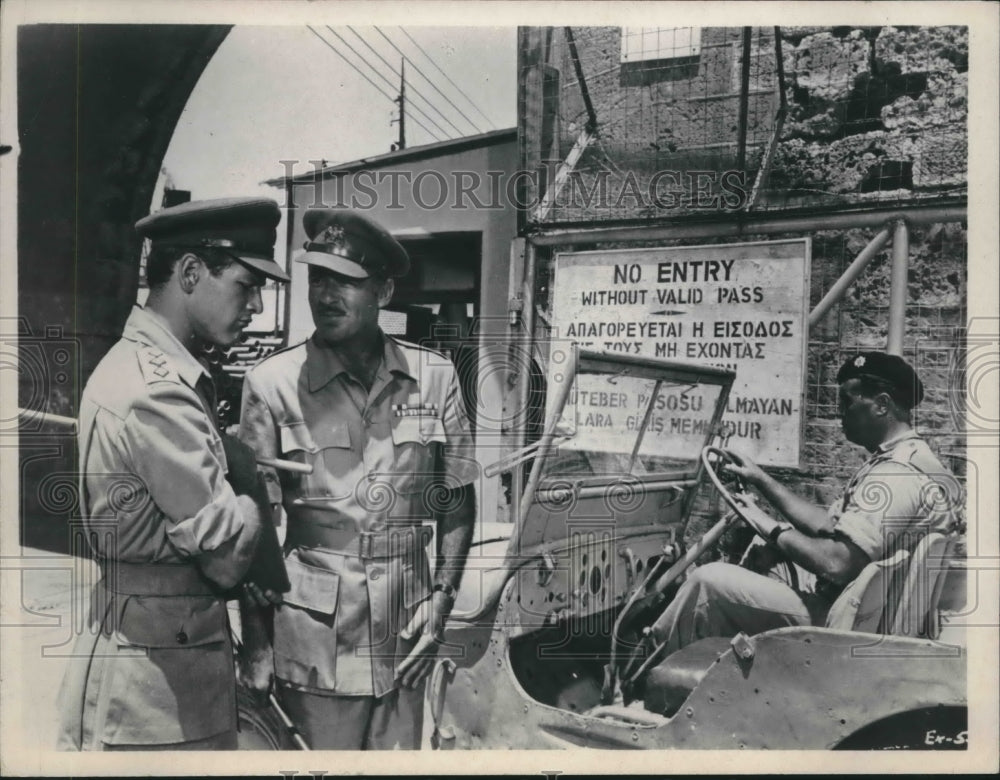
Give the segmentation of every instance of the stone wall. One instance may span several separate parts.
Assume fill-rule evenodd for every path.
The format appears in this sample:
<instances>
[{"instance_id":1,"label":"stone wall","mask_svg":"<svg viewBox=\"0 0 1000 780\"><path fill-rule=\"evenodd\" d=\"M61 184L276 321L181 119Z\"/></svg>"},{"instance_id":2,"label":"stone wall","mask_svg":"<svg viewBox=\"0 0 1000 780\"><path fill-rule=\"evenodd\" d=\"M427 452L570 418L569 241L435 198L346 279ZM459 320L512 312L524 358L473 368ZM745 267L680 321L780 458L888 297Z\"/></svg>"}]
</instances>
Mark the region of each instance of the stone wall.
<instances>
[{"instance_id":1,"label":"stone wall","mask_svg":"<svg viewBox=\"0 0 1000 780\"><path fill-rule=\"evenodd\" d=\"M780 45L788 110L775 142L769 177L755 206L759 209L877 202L900 202L964 191L967 175L967 77L968 31L966 27L836 27L832 28L781 28ZM747 198L729 197L718 181L708 189L725 197L697 199L697 183L683 178L684 171L722 172L736 168L743 50L741 28L702 28L698 56L621 63L622 28L571 28L585 82L596 115L597 139L585 152L576 169L576 192L570 187L548 221L585 221L739 210ZM526 165L530 169L546 158L565 159L589 118L564 28L529 28L521 33L521 113ZM776 50L773 28L753 28L751 35L744 189L749 190L758 173L765 148L775 133L779 104ZM586 197L601 185L610 193L602 203ZM657 171L681 171L681 177L653 179ZM546 89L528 86L540 83L543 70Z\"/></svg>"}]
</instances>

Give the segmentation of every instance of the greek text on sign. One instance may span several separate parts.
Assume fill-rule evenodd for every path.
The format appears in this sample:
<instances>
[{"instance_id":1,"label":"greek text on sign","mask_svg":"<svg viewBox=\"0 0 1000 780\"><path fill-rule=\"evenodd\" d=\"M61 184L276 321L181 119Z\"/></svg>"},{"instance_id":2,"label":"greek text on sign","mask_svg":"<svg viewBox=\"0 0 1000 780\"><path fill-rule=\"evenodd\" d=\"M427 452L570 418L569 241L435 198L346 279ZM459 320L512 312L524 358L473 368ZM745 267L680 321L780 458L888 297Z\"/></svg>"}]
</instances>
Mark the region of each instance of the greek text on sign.
<instances>
[{"instance_id":1,"label":"greek text on sign","mask_svg":"<svg viewBox=\"0 0 1000 780\"><path fill-rule=\"evenodd\" d=\"M724 416L734 434L730 442L765 465L796 467L799 462L805 368L810 256L810 239L704 246L647 248L557 254L553 287L553 336L593 349L722 366L738 372ZM619 391L613 404L600 404L600 395L581 385L576 399L577 437L569 446L590 446L603 436L606 447L615 447L611 430L624 428L627 419L643 413L639 398ZM681 419L690 412L665 406L653 414L647 435L664 447L688 442L673 441L687 431L700 429L699 420Z\"/></svg>"}]
</instances>

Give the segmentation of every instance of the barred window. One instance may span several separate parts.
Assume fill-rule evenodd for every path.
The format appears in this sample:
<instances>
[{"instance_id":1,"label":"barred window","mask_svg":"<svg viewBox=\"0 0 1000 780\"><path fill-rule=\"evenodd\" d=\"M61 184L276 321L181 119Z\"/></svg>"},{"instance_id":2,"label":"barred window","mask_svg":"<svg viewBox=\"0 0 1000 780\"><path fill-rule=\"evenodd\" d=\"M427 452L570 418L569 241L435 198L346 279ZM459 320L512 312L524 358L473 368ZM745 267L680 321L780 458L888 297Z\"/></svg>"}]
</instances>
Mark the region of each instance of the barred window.
<instances>
[{"instance_id":1,"label":"barred window","mask_svg":"<svg viewBox=\"0 0 1000 780\"><path fill-rule=\"evenodd\" d=\"M668 27L664 28L638 27L622 27L621 63L640 62L648 62L652 60L670 60L699 56L701 48L701 27Z\"/></svg>"}]
</instances>

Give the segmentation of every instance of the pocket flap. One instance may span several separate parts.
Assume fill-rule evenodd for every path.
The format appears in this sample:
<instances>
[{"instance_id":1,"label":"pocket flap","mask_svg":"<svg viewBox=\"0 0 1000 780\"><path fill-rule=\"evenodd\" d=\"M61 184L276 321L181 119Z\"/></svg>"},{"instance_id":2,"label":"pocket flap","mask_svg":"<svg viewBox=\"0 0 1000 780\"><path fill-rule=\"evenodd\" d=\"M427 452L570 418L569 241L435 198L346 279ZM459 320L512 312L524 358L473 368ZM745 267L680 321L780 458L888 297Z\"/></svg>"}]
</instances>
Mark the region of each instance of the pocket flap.
<instances>
[{"instance_id":1,"label":"pocket flap","mask_svg":"<svg viewBox=\"0 0 1000 780\"><path fill-rule=\"evenodd\" d=\"M280 445L282 453L286 454L298 450L309 452L316 452L317 448L304 421L285 424L280 425Z\"/></svg>"},{"instance_id":2,"label":"pocket flap","mask_svg":"<svg viewBox=\"0 0 1000 780\"><path fill-rule=\"evenodd\" d=\"M285 562L291 587L289 591L283 595L283 601L294 606L305 608L326 615L333 615L337 608L339 588L339 575L333 572L306 564L294 557L288 557Z\"/></svg>"},{"instance_id":3,"label":"pocket flap","mask_svg":"<svg viewBox=\"0 0 1000 780\"><path fill-rule=\"evenodd\" d=\"M287 454L299 450L311 453L315 453L322 449L333 447L347 448L351 446L350 432L346 423L340 422L331 423L327 422L314 426L312 430L303 422L284 423L280 427L280 443L282 452Z\"/></svg>"},{"instance_id":4,"label":"pocket flap","mask_svg":"<svg viewBox=\"0 0 1000 780\"><path fill-rule=\"evenodd\" d=\"M227 634L226 610L223 603L213 597L153 597L131 596L126 600L116 634L120 644L132 645L151 648L178 648L188 646L195 646L225 641Z\"/></svg>"},{"instance_id":5,"label":"pocket flap","mask_svg":"<svg viewBox=\"0 0 1000 780\"><path fill-rule=\"evenodd\" d=\"M433 416L426 417L403 417L394 421L392 427L392 435L394 444L412 443L427 444L433 442L444 443L446 439L443 422L440 418Z\"/></svg>"},{"instance_id":6,"label":"pocket flap","mask_svg":"<svg viewBox=\"0 0 1000 780\"><path fill-rule=\"evenodd\" d=\"M320 450L328 448L350 448L351 444L351 439L349 426L344 422L324 422L322 425L313 427L312 434L313 439Z\"/></svg>"}]
</instances>

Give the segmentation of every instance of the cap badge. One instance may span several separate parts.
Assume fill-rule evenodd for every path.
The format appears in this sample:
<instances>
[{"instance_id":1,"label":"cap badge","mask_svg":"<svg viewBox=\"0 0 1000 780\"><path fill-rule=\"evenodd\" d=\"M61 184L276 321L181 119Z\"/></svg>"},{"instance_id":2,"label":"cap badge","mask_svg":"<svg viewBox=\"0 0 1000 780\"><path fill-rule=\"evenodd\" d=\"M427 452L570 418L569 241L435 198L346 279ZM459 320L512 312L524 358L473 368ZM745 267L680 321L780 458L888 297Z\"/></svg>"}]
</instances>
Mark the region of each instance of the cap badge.
<instances>
[{"instance_id":1,"label":"cap badge","mask_svg":"<svg viewBox=\"0 0 1000 780\"><path fill-rule=\"evenodd\" d=\"M336 249L341 250L345 247L346 243L345 238L345 233L343 227L339 225L332 225L325 228L320 238L319 243L326 244Z\"/></svg>"},{"instance_id":2,"label":"cap badge","mask_svg":"<svg viewBox=\"0 0 1000 780\"><path fill-rule=\"evenodd\" d=\"M866 361L864 356L858 356L855 360L853 364L856 368L860 368L864 366Z\"/></svg>"}]
</instances>

